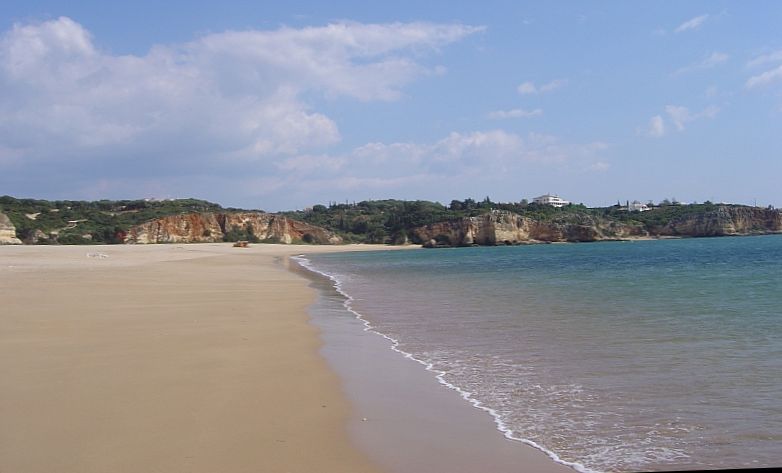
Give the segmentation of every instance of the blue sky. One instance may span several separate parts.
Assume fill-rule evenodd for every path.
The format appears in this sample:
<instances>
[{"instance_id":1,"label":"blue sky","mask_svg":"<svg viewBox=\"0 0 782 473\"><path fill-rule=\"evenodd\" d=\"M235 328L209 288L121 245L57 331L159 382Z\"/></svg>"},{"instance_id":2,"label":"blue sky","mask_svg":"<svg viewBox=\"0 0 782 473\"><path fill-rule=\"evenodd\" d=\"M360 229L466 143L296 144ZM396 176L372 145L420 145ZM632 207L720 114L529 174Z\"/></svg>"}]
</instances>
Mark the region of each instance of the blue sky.
<instances>
[{"instance_id":1,"label":"blue sky","mask_svg":"<svg viewBox=\"0 0 782 473\"><path fill-rule=\"evenodd\" d=\"M172 2L20 1L0 8L0 194L55 199L199 197L228 205L281 211L334 201L392 198L440 200L490 197L496 201L517 201L549 192L595 207L626 200L720 201L782 206L778 182L782 173L782 3L774 1L586 2L221 2Z\"/></svg>"}]
</instances>

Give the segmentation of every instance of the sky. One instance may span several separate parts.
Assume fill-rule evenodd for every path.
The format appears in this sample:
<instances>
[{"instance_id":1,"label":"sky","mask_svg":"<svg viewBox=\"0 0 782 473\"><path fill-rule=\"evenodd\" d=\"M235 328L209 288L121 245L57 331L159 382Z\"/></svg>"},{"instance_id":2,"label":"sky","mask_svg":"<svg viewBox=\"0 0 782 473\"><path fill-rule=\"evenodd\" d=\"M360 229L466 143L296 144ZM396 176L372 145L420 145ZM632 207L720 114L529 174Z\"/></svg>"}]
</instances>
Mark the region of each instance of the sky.
<instances>
[{"instance_id":1,"label":"sky","mask_svg":"<svg viewBox=\"0 0 782 473\"><path fill-rule=\"evenodd\" d=\"M319 203L395 198L449 201L470 198L513 203L549 192L588 206L606 206L621 201L729 202L782 207L782 1L561 1L557 2L349 1L199 1L135 2L10 0L0 6L0 195L65 200L198 197L229 206L275 211L307 208Z\"/></svg>"}]
</instances>

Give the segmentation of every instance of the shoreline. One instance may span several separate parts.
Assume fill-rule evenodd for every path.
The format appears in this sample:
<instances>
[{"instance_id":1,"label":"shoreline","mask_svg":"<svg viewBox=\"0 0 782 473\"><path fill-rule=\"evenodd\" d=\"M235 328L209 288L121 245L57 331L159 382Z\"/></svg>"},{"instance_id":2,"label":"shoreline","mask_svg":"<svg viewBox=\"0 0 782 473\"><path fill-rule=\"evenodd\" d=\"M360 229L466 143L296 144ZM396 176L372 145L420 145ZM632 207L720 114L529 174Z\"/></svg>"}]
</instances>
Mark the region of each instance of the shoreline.
<instances>
[{"instance_id":1,"label":"shoreline","mask_svg":"<svg viewBox=\"0 0 782 473\"><path fill-rule=\"evenodd\" d=\"M573 471L522 442L507 440L485 412L472 408L457 392L444 388L432 374L389 349L387 341L350 326L348 340L364 345L366 357L352 367L372 374L389 373L384 385L371 377L347 377L329 353L329 330L315 322L311 312L324 293L311 284L313 275L290 258L297 255L330 252L404 250L418 247L360 245L338 246L253 245L249 248L234 248L229 244L166 245L12 246L0 248L0 298L7 309L0 318L0 470L20 472L229 471L353 472L474 471L476 467L491 465L495 471ZM407 392L388 384L401 376ZM356 383L371 399L356 397ZM443 433L443 421L452 425Z\"/></svg>"},{"instance_id":2,"label":"shoreline","mask_svg":"<svg viewBox=\"0 0 782 473\"><path fill-rule=\"evenodd\" d=\"M398 341L376 330L366 318L352 308L353 297L344 291L339 280L313 267L305 255L291 257L310 278L322 294L311 310L311 321L320 328L324 346L321 353L343 380L347 394L363 414L353 418L352 427L354 439L374 460L390 473L405 473L410 471L455 472L472 472L490 466L492 471L503 472L527 471L561 473L587 470L580 465L567 463L535 442L514 436L506 427L495 411L486 407L461 388L445 381L442 372L398 348ZM409 452L404 456L393 455L391 451ZM432 461L432 452L437 452L438 461ZM338 312L350 315L347 319Z\"/></svg>"},{"instance_id":3,"label":"shoreline","mask_svg":"<svg viewBox=\"0 0 782 473\"><path fill-rule=\"evenodd\" d=\"M10 247L0 248L0 298L5 306L0 321L0 470L19 472L58 471L65 472L212 471L381 472L348 438L347 422L353 408L342 392L339 379L319 354L321 343L316 328L308 322L307 309L317 295L305 280L277 263L303 248L284 245L256 245L248 249L234 249L228 243L203 245ZM352 251L366 247L317 247L314 251Z\"/></svg>"}]
</instances>

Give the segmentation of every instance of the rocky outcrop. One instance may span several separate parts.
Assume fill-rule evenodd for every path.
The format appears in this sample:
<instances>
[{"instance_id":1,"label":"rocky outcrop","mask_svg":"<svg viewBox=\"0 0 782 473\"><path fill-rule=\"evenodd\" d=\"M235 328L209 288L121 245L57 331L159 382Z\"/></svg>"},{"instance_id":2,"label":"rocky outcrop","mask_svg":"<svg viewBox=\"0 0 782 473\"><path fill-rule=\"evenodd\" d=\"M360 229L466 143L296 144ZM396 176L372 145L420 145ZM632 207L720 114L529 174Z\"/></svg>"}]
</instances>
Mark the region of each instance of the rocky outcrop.
<instances>
[{"instance_id":1,"label":"rocky outcrop","mask_svg":"<svg viewBox=\"0 0 782 473\"><path fill-rule=\"evenodd\" d=\"M534 240L546 242L587 242L613 240L620 240L643 237L647 237L648 233L642 224L626 223L595 216L585 215L570 215L561 217L556 217L550 220L536 221L532 235Z\"/></svg>"},{"instance_id":2,"label":"rocky outcrop","mask_svg":"<svg viewBox=\"0 0 782 473\"><path fill-rule=\"evenodd\" d=\"M507 211L495 210L484 215L437 223L414 229L412 233L415 241L421 242L426 246L506 245L547 242L582 242L623 239L648 235L642 226L621 223L584 215L567 217L545 221L536 220Z\"/></svg>"},{"instance_id":3,"label":"rocky outcrop","mask_svg":"<svg viewBox=\"0 0 782 473\"><path fill-rule=\"evenodd\" d=\"M223 241L224 233L215 213L194 213L190 214L167 216L129 228L124 242L145 244L152 243L199 243Z\"/></svg>"},{"instance_id":4,"label":"rocky outcrop","mask_svg":"<svg viewBox=\"0 0 782 473\"><path fill-rule=\"evenodd\" d=\"M289 244L297 242L323 244L338 244L342 242L341 238L322 228L277 215L260 212L241 212L219 213L207 212L168 216L138 225L128 229L125 243L176 243L223 242L227 234L241 234L253 236L260 241L276 242Z\"/></svg>"},{"instance_id":5,"label":"rocky outcrop","mask_svg":"<svg viewBox=\"0 0 782 473\"><path fill-rule=\"evenodd\" d=\"M52 235L48 235L39 229L35 229L27 235L23 242L25 244L32 245L39 244L43 243L48 244L52 242Z\"/></svg>"},{"instance_id":6,"label":"rocky outcrop","mask_svg":"<svg viewBox=\"0 0 782 473\"><path fill-rule=\"evenodd\" d=\"M715 210L706 212L688 215L674 219L662 226L649 228L651 234L663 236L675 236L698 237L761 234L782 232L782 214L779 210L740 206L720 205Z\"/></svg>"},{"instance_id":7,"label":"rocky outcrop","mask_svg":"<svg viewBox=\"0 0 782 473\"><path fill-rule=\"evenodd\" d=\"M15 245L22 244L21 240L18 239L16 235L16 231L15 227L7 216L6 214L0 213L0 245Z\"/></svg>"},{"instance_id":8,"label":"rocky outcrop","mask_svg":"<svg viewBox=\"0 0 782 473\"><path fill-rule=\"evenodd\" d=\"M258 212L239 212L235 213L218 214L218 218L225 233L234 229L250 231L260 240L274 241L287 244L298 242L321 244L337 244L342 243L342 238L320 227L278 215Z\"/></svg>"}]
</instances>

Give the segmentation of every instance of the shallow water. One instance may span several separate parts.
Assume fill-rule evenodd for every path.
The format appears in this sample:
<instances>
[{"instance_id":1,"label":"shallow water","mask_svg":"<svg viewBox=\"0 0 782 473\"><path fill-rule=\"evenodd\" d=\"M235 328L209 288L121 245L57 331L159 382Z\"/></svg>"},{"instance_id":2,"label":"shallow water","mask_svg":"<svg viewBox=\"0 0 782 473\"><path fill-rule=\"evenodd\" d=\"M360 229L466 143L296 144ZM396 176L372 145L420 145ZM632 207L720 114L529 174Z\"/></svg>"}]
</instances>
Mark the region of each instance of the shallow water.
<instances>
[{"instance_id":1,"label":"shallow water","mask_svg":"<svg viewBox=\"0 0 782 473\"><path fill-rule=\"evenodd\" d=\"M316 255L309 258L314 269L333 276L352 299L350 305L378 331L398 341L398 349L444 373L441 379L467 393L498 416L500 427L514 437L528 440L585 470L622 471L781 466L782 462L782 236L679 240Z\"/></svg>"}]
</instances>

